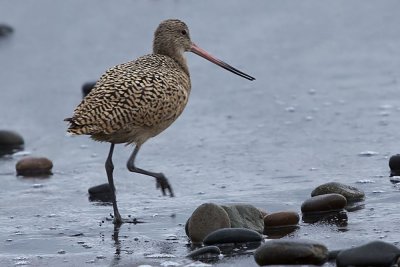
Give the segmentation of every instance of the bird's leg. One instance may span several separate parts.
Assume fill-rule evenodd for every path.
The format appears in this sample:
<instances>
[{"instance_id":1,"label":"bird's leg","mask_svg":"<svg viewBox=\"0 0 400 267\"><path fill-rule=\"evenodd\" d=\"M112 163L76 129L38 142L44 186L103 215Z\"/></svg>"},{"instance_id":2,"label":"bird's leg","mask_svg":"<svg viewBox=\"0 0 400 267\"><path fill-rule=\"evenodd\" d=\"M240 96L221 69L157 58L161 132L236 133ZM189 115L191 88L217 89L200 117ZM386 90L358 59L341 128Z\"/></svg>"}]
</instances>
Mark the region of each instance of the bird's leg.
<instances>
[{"instance_id":1,"label":"bird's leg","mask_svg":"<svg viewBox=\"0 0 400 267\"><path fill-rule=\"evenodd\" d=\"M161 188L163 195L166 195L166 191L167 189L169 193L172 198L174 196L172 188L169 183L167 179L163 173L157 173L144 170L135 166L134 162L138 152L140 148L140 145L136 145L136 146L129 159L128 158L127 167L129 171L146 175L154 177L156 180L157 185L156 183L157 188Z\"/></svg>"},{"instance_id":2,"label":"bird's leg","mask_svg":"<svg viewBox=\"0 0 400 267\"><path fill-rule=\"evenodd\" d=\"M113 174L114 166L112 161L112 157L115 143L111 143L111 144L109 152L107 159L105 163L105 167L108 179L108 182L111 189L111 197L113 206L114 216L114 223L117 224L121 224L122 222L121 216L118 210L116 198L115 189L113 178Z\"/></svg>"}]
</instances>

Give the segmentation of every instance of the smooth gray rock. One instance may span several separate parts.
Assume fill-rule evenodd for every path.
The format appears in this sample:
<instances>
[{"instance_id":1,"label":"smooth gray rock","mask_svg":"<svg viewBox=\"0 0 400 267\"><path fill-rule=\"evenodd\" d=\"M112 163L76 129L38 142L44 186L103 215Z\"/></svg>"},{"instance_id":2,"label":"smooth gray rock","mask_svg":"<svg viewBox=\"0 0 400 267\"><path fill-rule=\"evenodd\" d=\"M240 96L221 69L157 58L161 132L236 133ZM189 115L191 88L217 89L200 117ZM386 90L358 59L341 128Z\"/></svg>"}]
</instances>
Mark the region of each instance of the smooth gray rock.
<instances>
[{"instance_id":1,"label":"smooth gray rock","mask_svg":"<svg viewBox=\"0 0 400 267\"><path fill-rule=\"evenodd\" d=\"M259 209L251 205L247 204L235 204L237 205L226 206L222 205L222 207L227 213L229 217L231 224L231 228L245 228L253 230L259 233L263 233L264 229L264 222L262 214Z\"/></svg>"},{"instance_id":2,"label":"smooth gray rock","mask_svg":"<svg viewBox=\"0 0 400 267\"><path fill-rule=\"evenodd\" d=\"M186 257L194 259L202 258L211 258L218 257L221 253L219 247L215 246L207 246L193 251L186 256Z\"/></svg>"},{"instance_id":3,"label":"smooth gray rock","mask_svg":"<svg viewBox=\"0 0 400 267\"><path fill-rule=\"evenodd\" d=\"M394 265L397 261L400 255L400 249L394 245L380 241L374 241L358 247L349 249L343 250L337 255L336 260L336 264L338 267L353 266L390 266Z\"/></svg>"},{"instance_id":4,"label":"smooth gray rock","mask_svg":"<svg viewBox=\"0 0 400 267\"><path fill-rule=\"evenodd\" d=\"M312 213L325 212L343 209L346 205L347 203L346 199L343 195L339 194L325 194L323 195L318 195L308 199L304 201L301 207L301 211L304 213Z\"/></svg>"},{"instance_id":5,"label":"smooth gray rock","mask_svg":"<svg viewBox=\"0 0 400 267\"><path fill-rule=\"evenodd\" d=\"M320 265L324 264L327 260L328 256L328 251L326 247L322 244L306 240L272 240L274 241L269 241L264 244L257 249L254 255L255 260L259 265L263 266L267 265L300 264L307 264Z\"/></svg>"},{"instance_id":6,"label":"smooth gray rock","mask_svg":"<svg viewBox=\"0 0 400 267\"><path fill-rule=\"evenodd\" d=\"M330 182L321 185L317 187L312 191L311 196L314 196L328 194L333 193L340 194L344 196L348 202L361 201L365 199L365 193L361 190L355 187L336 182Z\"/></svg>"},{"instance_id":7,"label":"smooth gray rock","mask_svg":"<svg viewBox=\"0 0 400 267\"><path fill-rule=\"evenodd\" d=\"M216 230L223 228L230 228L231 225L228 214L226 212L222 207L213 203L204 203L197 208L190 217L188 225L188 231L189 237L192 242L202 242L204 238L210 233Z\"/></svg>"},{"instance_id":8,"label":"smooth gray rock","mask_svg":"<svg viewBox=\"0 0 400 267\"><path fill-rule=\"evenodd\" d=\"M203 243L207 245L221 244L230 243L237 243L258 242L262 242L262 236L256 231L244 228L226 228L224 229L220 229L213 232L208 235L204 238Z\"/></svg>"}]
</instances>

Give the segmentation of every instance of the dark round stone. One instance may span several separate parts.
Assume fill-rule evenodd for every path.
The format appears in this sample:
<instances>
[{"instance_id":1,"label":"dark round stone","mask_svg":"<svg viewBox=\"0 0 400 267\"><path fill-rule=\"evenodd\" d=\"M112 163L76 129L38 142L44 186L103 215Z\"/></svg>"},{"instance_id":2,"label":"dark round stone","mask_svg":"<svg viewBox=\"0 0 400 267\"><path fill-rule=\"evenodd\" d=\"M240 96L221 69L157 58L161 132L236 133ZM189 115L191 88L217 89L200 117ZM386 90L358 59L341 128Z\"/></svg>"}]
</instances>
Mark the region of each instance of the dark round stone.
<instances>
[{"instance_id":1,"label":"dark round stone","mask_svg":"<svg viewBox=\"0 0 400 267\"><path fill-rule=\"evenodd\" d=\"M315 196L304 201L301 207L301 211L304 213L310 213L325 212L329 211L340 210L344 208L346 206L347 202L345 197L339 194L323 194L325 195L321 195Z\"/></svg>"},{"instance_id":2,"label":"dark round stone","mask_svg":"<svg viewBox=\"0 0 400 267\"><path fill-rule=\"evenodd\" d=\"M13 29L11 26L4 24L0 24L0 37L6 36L12 33L13 33L14 30Z\"/></svg>"},{"instance_id":3,"label":"dark round stone","mask_svg":"<svg viewBox=\"0 0 400 267\"><path fill-rule=\"evenodd\" d=\"M267 242L258 248L255 252L254 256L257 263L262 266L266 265L301 264L309 264L320 265L324 264L327 260L328 256L328 250L324 245L306 240L273 240Z\"/></svg>"},{"instance_id":4,"label":"dark round stone","mask_svg":"<svg viewBox=\"0 0 400 267\"><path fill-rule=\"evenodd\" d=\"M258 242L262 242L262 236L256 231L244 228L226 228L224 229L220 229L213 232L208 235L204 238L203 243L207 245L221 244L230 243L235 243Z\"/></svg>"},{"instance_id":5,"label":"dark round stone","mask_svg":"<svg viewBox=\"0 0 400 267\"><path fill-rule=\"evenodd\" d=\"M400 176L400 154L396 154L396 155L391 156L389 160L389 165L391 172L390 176Z\"/></svg>"},{"instance_id":6,"label":"dark round stone","mask_svg":"<svg viewBox=\"0 0 400 267\"><path fill-rule=\"evenodd\" d=\"M400 249L394 245L380 241L374 241L367 244L357 247L349 249L343 250L339 252L336 258L336 264L338 267L351 266L393 266L396 262L400 255Z\"/></svg>"},{"instance_id":7,"label":"dark round stone","mask_svg":"<svg viewBox=\"0 0 400 267\"><path fill-rule=\"evenodd\" d=\"M13 131L4 130L0 130L0 156L6 155L8 154L12 154L23 149L24 145L24 141L21 135Z\"/></svg>"},{"instance_id":8,"label":"dark round stone","mask_svg":"<svg viewBox=\"0 0 400 267\"><path fill-rule=\"evenodd\" d=\"M91 91L94 87L96 83L97 82L88 82L84 84L83 83L82 90L83 97L86 97Z\"/></svg>"},{"instance_id":9,"label":"dark round stone","mask_svg":"<svg viewBox=\"0 0 400 267\"><path fill-rule=\"evenodd\" d=\"M264 217L264 226L265 228L274 227L286 226L293 225L297 225L300 219L299 215L295 212L275 212L277 213L272 213Z\"/></svg>"},{"instance_id":10,"label":"dark round stone","mask_svg":"<svg viewBox=\"0 0 400 267\"><path fill-rule=\"evenodd\" d=\"M26 176L45 176L50 175L52 174L51 170L53 166L52 162L48 159L43 157L27 157L22 159L17 162L16 167L17 175Z\"/></svg>"},{"instance_id":11,"label":"dark round stone","mask_svg":"<svg viewBox=\"0 0 400 267\"><path fill-rule=\"evenodd\" d=\"M312 191L311 196L315 196L334 193L343 195L346 198L347 202L362 201L365 197L365 193L361 190L357 188L351 186L336 182L331 182L320 185Z\"/></svg>"},{"instance_id":12,"label":"dark round stone","mask_svg":"<svg viewBox=\"0 0 400 267\"><path fill-rule=\"evenodd\" d=\"M193 251L186 256L186 257L194 259L206 259L218 257L221 253L220 249L216 246L206 246L199 249Z\"/></svg>"},{"instance_id":13,"label":"dark round stone","mask_svg":"<svg viewBox=\"0 0 400 267\"><path fill-rule=\"evenodd\" d=\"M108 183L106 183L92 187L88 189L89 196L89 200L92 201L111 202L112 200L111 188L110 187Z\"/></svg>"}]
</instances>

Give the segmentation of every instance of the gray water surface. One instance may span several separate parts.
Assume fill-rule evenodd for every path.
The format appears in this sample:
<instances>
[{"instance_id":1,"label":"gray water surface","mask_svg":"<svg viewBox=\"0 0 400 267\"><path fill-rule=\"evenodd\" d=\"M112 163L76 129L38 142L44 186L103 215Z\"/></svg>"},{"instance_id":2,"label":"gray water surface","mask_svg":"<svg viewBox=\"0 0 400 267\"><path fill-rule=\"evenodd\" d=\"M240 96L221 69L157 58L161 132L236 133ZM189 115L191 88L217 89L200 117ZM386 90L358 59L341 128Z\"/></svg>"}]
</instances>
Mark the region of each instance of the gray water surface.
<instances>
[{"instance_id":1,"label":"gray water surface","mask_svg":"<svg viewBox=\"0 0 400 267\"><path fill-rule=\"evenodd\" d=\"M341 249L379 239L397 245L400 239L399 188L389 182L388 158L400 151L400 103L399 98L400 56L400 1L285 1L104 1L0 0L0 21L14 27L15 31L10 37L0 39L0 121L2 129L15 130L23 135L26 142L25 151L31 155L48 157L54 164L54 175L47 179L26 179L15 176L15 165L21 156L0 159L0 266L137 266L143 264L158 266L184 266L193 262L183 257L190 251L184 231L184 224L195 208L206 201L220 204L249 203L270 212L286 210L300 211L301 204L315 187L325 182L336 181L358 187L366 192L365 208L348 214L348 226L340 228L334 225L312 225L304 223L290 238L304 238L322 242L330 249ZM165 172L174 189L176 198L162 197L152 179L127 172L125 165L133 147L117 146L114 155L116 187L120 210L124 217L132 216L146 223L123 225L115 237L113 224L108 219L113 207L88 201L87 188L107 181L103 164L109 149L108 144L92 142L88 137L66 137L64 118L70 116L81 99L80 87L84 82L96 80L107 68L151 52L153 32L160 21L168 18L180 18L188 24L193 41L206 50L256 78L253 83L234 75L192 54L187 54L192 80L191 98L182 116L167 130L144 145L138 157L138 165L147 169ZM257 266L250 254L234 257L226 255L215 265L224 266Z\"/></svg>"}]
</instances>

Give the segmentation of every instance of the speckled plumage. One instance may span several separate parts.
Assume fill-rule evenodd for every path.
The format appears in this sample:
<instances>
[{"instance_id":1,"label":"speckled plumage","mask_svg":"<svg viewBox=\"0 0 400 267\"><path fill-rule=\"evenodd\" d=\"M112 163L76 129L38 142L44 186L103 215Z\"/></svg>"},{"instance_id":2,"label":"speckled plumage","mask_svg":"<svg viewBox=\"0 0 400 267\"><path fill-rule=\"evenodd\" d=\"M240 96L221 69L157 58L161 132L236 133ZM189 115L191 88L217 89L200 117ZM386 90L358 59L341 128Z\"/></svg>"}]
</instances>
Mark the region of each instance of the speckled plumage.
<instances>
[{"instance_id":1,"label":"speckled plumage","mask_svg":"<svg viewBox=\"0 0 400 267\"><path fill-rule=\"evenodd\" d=\"M190 48L189 30L184 22L177 20L167 20L160 24L154 35L153 54L141 57L136 60L121 64L109 69L98 81L93 89L74 111L74 115L66 120L70 122L69 133L80 135L90 135L94 140L115 143L132 143L140 145L150 138L155 136L167 128L182 112L188 100L191 86L188 68L182 52Z\"/></svg>"},{"instance_id":2,"label":"speckled plumage","mask_svg":"<svg viewBox=\"0 0 400 267\"><path fill-rule=\"evenodd\" d=\"M116 143L129 143L142 144L149 138L158 134L167 128L182 112L188 100L191 86L189 76L176 61L165 55L151 54L138 58L137 60L118 65L110 69L99 79L94 88L75 110L68 132L75 134L82 134L91 135L94 140Z\"/></svg>"}]
</instances>

